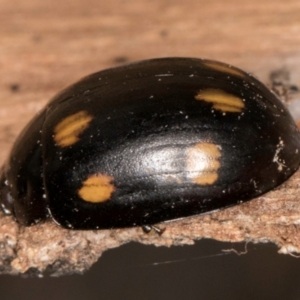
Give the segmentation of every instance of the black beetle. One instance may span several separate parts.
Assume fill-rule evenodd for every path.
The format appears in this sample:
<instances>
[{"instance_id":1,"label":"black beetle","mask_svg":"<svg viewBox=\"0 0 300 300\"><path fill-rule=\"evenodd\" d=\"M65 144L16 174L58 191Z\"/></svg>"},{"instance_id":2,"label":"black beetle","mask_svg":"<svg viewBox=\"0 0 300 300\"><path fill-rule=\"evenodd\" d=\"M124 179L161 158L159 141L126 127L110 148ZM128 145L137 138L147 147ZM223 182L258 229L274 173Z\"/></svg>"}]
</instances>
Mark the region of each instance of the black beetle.
<instances>
[{"instance_id":1,"label":"black beetle","mask_svg":"<svg viewBox=\"0 0 300 300\"><path fill-rule=\"evenodd\" d=\"M237 68L215 61L190 58L163 58L143 61L99 72L86 77L62 91L31 121L19 136L1 173L0 203L4 212L13 214L22 225L34 224L50 216L63 227L75 229L100 229L150 225L160 222L202 213L234 205L261 195L282 183L296 171L300 162L300 134L288 111L272 92L250 75Z\"/></svg>"}]
</instances>

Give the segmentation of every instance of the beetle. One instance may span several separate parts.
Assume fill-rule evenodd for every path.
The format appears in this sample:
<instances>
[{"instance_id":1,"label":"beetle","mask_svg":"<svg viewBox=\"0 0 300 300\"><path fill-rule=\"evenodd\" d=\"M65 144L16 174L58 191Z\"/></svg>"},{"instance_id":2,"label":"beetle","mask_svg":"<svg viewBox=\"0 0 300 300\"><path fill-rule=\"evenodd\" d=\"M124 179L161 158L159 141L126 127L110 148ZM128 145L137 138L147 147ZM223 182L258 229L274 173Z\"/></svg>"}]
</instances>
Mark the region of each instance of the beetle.
<instances>
[{"instance_id":1,"label":"beetle","mask_svg":"<svg viewBox=\"0 0 300 300\"><path fill-rule=\"evenodd\" d=\"M239 69L217 61L192 58L175 57L146 60L98 72L86 77L62 91L26 126L16 141L9 157L1 170L0 185L0 201L3 212L14 216L21 225L32 225L50 217L58 224L69 229L102 229L152 225L157 223L208 212L238 204L256 197L276 187L286 180L298 169L300 161L300 134L289 112L273 93L254 77Z\"/></svg>"}]
</instances>

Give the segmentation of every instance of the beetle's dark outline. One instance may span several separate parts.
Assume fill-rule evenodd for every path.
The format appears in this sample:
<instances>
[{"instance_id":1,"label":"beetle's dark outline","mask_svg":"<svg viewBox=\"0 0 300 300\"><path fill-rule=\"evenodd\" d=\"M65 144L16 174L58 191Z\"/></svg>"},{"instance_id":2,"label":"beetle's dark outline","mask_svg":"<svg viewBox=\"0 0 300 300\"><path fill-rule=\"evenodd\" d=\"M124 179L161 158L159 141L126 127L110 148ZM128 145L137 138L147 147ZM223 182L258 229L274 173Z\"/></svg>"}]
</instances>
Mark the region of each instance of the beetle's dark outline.
<instances>
[{"instance_id":1,"label":"beetle's dark outline","mask_svg":"<svg viewBox=\"0 0 300 300\"><path fill-rule=\"evenodd\" d=\"M2 168L0 180L0 205L5 213L12 213L22 225L32 225L50 216L59 224L67 228L82 229L115 228L148 225L223 208L254 198L284 182L298 169L300 161L300 134L290 115L274 94L252 76L239 69L215 61L187 58L162 58L133 63L89 75L58 94L31 122L20 135L6 163ZM138 148L147 146L149 134L153 136L153 149L163 136L174 137L171 144L178 153L172 152L176 173L184 174L184 151L196 143L211 143L222 147L221 165L216 183L205 186L186 181L181 185L159 179L163 174L148 174L133 161L134 168L123 164L130 156L118 160L118 155L111 154L108 150L119 149L126 142L133 147L136 161L144 159ZM89 127L79 135L79 142L65 147L51 145L52 128L69 114L73 114L84 109L90 114L97 112ZM78 198L76 191L85 178L98 172L113 177L116 191L107 205L86 203ZM241 99L246 107L240 112L224 112L213 108L213 103L192 99L200 90L216 88ZM242 156L242 151L248 149L244 135L257 139L247 155L256 163L252 167L249 159ZM282 138L285 144L276 160L278 137ZM114 111L113 120L105 120L105 111ZM287 166L280 170L273 165L283 160ZM239 172L239 181L229 180L228 175L237 176ZM88 157L80 157L77 152L85 150ZM172 174L170 165L166 164L165 168L170 170L165 175ZM76 164L76 172L70 172L72 164ZM87 138L92 130L96 131L91 139ZM189 134L190 141L185 140L183 133ZM157 82L158 74L173 74L161 77ZM146 110L142 111L139 106L141 101ZM270 166L265 163L264 158L270 160ZM164 143L164 149L168 151L168 143ZM63 158L60 166L58 156ZM257 131L263 138L254 135ZM252 118L259 124L253 125ZM162 123L169 127L162 129ZM187 113L189 119L183 119ZM240 160L234 156L240 154ZM129 153L128 149L121 154ZM141 119L141 124L135 124ZM100 129L102 136L97 133Z\"/></svg>"}]
</instances>

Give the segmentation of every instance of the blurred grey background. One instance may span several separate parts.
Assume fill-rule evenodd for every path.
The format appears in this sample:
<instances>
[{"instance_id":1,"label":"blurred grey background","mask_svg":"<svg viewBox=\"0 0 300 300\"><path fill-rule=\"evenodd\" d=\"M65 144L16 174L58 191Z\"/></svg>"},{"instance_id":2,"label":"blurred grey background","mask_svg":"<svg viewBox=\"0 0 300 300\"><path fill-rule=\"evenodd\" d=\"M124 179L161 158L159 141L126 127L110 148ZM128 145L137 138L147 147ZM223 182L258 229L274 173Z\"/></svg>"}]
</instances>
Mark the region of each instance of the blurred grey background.
<instances>
[{"instance_id":1,"label":"blurred grey background","mask_svg":"<svg viewBox=\"0 0 300 300\"><path fill-rule=\"evenodd\" d=\"M277 248L272 244L239 244L223 243L210 240L202 240L192 246L174 247L169 248L149 246L131 243L116 249L107 251L89 271L82 275L73 275L56 278L47 277L41 278L24 278L5 275L0 276L0 300L28 299L61 300L104 299L117 300L121 299L136 300L178 300L182 299L197 300L201 299L210 300L221 299L242 300L264 299L283 300L300 300L300 260L290 256L277 254ZM247 254L241 254L247 247ZM238 252L236 253L228 251L234 249Z\"/></svg>"}]
</instances>

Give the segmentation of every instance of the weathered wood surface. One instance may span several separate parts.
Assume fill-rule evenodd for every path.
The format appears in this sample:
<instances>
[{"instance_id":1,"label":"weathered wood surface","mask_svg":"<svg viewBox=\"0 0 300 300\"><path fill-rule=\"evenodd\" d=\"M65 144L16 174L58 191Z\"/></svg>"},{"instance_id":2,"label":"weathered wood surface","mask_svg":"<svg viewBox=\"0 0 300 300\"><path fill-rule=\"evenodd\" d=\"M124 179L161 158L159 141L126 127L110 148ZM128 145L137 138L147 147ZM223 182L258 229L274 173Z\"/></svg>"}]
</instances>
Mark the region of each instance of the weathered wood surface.
<instances>
[{"instance_id":1,"label":"weathered wood surface","mask_svg":"<svg viewBox=\"0 0 300 300\"><path fill-rule=\"evenodd\" d=\"M266 0L256 5L252 2L235 0L223 1L186 0L182 1L152 0L125 1L67 0L58 2L33 0L28 1L14 0L1 0L0 8L0 162L3 162L16 136L29 119L59 90L83 76L95 71L123 63L152 57L183 56L209 58L227 62L249 71L268 84L270 75L273 71L284 68L290 76L291 85L300 86L300 2L295 0ZM16 274L35 270L42 271L46 269L57 274L85 271L107 249L132 241L166 246L190 243L197 239L212 238L223 241L243 241L262 242L271 241L277 244L281 253L300 253L300 208L299 195L300 171L285 184L278 189L248 203L209 215L190 218L162 225L167 229L161 237L156 234L145 235L140 228L120 230L88 231L70 231L62 229L50 222L28 228L19 227L11 218L0 215L0 272Z\"/></svg>"}]
</instances>

